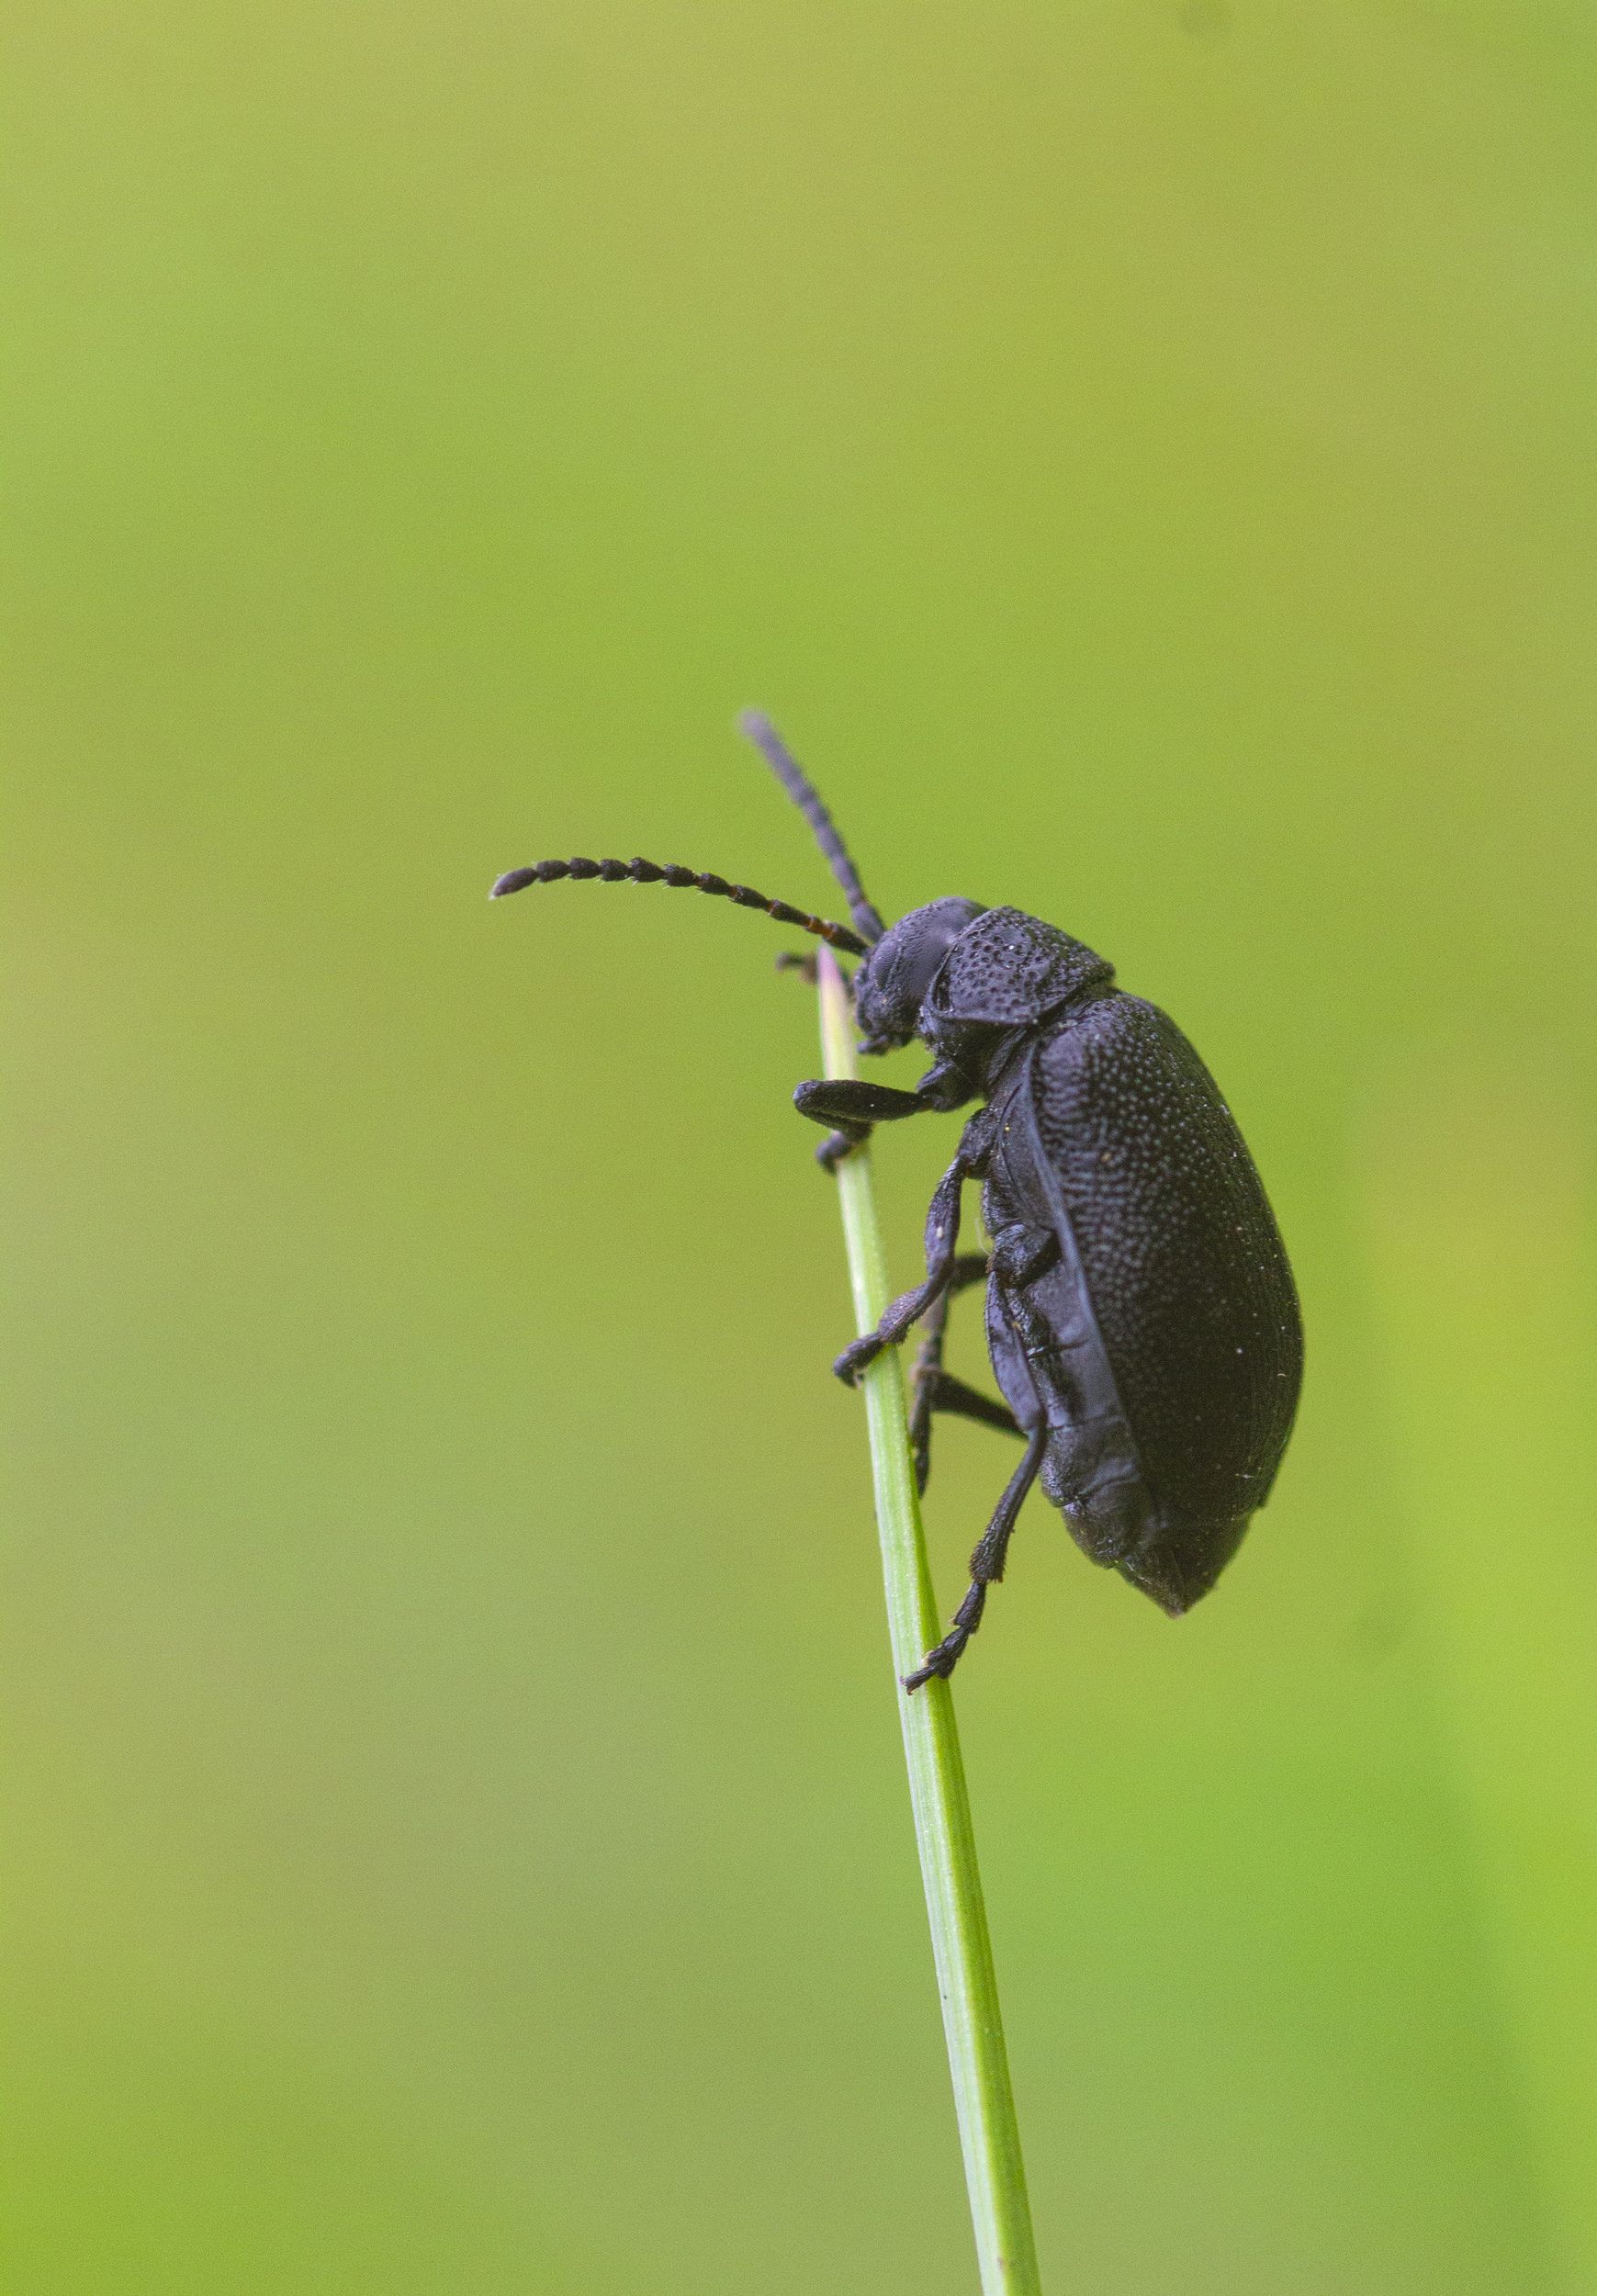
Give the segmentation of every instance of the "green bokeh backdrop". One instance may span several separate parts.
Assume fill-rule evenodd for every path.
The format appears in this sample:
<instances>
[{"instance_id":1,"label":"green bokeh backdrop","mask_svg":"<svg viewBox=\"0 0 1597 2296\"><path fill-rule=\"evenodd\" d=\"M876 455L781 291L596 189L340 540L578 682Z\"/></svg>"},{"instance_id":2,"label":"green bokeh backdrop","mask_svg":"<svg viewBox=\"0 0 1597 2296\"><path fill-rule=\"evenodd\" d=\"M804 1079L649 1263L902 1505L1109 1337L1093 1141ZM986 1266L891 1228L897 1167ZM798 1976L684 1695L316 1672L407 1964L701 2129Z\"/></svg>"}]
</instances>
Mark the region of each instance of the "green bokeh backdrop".
<instances>
[{"instance_id":1,"label":"green bokeh backdrop","mask_svg":"<svg viewBox=\"0 0 1597 2296\"><path fill-rule=\"evenodd\" d=\"M14 2231L17 2296L535 2296L968 2290L973 2271L887 1668L860 1412L825 1368L849 1322L836 1210L786 1095L815 1066L814 1014L767 925L705 901L569 887L489 910L491 875L537 853L644 851L825 903L825 871L729 722L762 702L814 766L886 909L958 890L1066 923L1178 1016L1228 1087L1270 1184L1305 1295L1310 1380L1279 1491L1215 1600L1177 1628L1080 1557L1038 1503L959 1689L1046 2274L1058 2296L1543 2296L1597 2289L1591 1120L1593 1115L1593 18L1569 5L780 6L60 0L15 24L12 493L13 1347ZM1010 1460L954 1427L928 1508L945 1597ZM902 1277L948 1131L885 1138L880 1187Z\"/></svg>"}]
</instances>

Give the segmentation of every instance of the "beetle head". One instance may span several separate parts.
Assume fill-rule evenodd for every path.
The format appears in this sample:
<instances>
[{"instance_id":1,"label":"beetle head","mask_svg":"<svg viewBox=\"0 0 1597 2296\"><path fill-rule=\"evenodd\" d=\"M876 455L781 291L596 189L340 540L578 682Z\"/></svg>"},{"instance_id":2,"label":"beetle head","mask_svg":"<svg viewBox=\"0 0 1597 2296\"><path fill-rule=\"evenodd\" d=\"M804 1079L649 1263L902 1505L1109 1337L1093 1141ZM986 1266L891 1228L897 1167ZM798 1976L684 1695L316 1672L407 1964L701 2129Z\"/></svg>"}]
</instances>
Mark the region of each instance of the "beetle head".
<instances>
[{"instance_id":1,"label":"beetle head","mask_svg":"<svg viewBox=\"0 0 1597 2296\"><path fill-rule=\"evenodd\" d=\"M853 980L856 1014L863 1037L861 1050L868 1053L883 1052L907 1043L919 1032L920 1008L955 942L984 908L969 899L948 896L914 910L889 929L861 963Z\"/></svg>"},{"instance_id":2,"label":"beetle head","mask_svg":"<svg viewBox=\"0 0 1597 2296\"><path fill-rule=\"evenodd\" d=\"M867 1053L894 1049L918 1034L943 1060L954 1062L976 1086L993 1056L1001 1054L1016 1030L1029 1028L1072 999L1111 983L1114 970L1105 960L1062 930L1011 907L989 908L970 900L949 898L912 911L871 949L855 979L856 1006Z\"/></svg>"}]
</instances>

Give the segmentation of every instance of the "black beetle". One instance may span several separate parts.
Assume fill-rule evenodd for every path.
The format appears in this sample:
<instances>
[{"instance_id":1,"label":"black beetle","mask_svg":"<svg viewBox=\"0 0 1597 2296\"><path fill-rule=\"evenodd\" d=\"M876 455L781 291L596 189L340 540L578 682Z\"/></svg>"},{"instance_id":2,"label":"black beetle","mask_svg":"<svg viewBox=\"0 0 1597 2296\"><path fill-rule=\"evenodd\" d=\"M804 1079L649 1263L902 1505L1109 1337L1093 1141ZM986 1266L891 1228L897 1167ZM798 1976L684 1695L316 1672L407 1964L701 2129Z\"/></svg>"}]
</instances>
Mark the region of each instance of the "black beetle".
<instances>
[{"instance_id":1,"label":"black beetle","mask_svg":"<svg viewBox=\"0 0 1597 2296\"><path fill-rule=\"evenodd\" d=\"M1024 1438L1027 1449L971 1559L971 1585L950 1628L905 1686L950 1673L979 1623L1024 1497L1038 1478L1083 1549L1178 1616L1212 1587L1270 1490L1292 1426L1303 1369L1302 1329L1290 1267L1261 1181L1230 1110L1189 1041L1161 1009L1116 987L1110 964L1063 931L1015 909L940 898L884 929L816 792L761 715L741 721L809 822L848 899L854 931L713 875L641 861L544 861L500 877L493 896L567 877L693 887L766 912L862 958L851 984L863 1054L878 1054L923 1039L936 1062L913 1092L852 1080L808 1081L793 1096L802 1115L833 1129L816 1155L831 1168L879 1123L983 1100L933 1197L927 1222L927 1276L835 1365L847 1382L923 1317L928 1330L913 1378L911 1429L918 1483L926 1488L933 1414L960 1413ZM966 1386L941 1367L944 1322L954 1292L984 1277L988 1348L1004 1404ZM981 1178L991 1255L957 1252L963 1182Z\"/></svg>"}]
</instances>

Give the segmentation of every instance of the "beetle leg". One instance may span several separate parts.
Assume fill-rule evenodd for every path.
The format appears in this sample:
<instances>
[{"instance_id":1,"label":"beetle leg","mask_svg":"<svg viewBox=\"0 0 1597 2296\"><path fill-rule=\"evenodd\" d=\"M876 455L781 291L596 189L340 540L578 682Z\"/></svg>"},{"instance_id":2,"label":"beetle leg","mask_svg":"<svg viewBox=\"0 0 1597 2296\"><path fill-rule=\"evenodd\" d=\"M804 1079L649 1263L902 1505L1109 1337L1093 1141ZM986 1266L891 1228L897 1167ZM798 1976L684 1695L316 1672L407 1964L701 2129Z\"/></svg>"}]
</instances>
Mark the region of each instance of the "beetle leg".
<instances>
[{"instance_id":1,"label":"beetle leg","mask_svg":"<svg viewBox=\"0 0 1597 2296\"><path fill-rule=\"evenodd\" d=\"M873 1123L898 1120L925 1112L932 1106L918 1091L909 1092L859 1079L811 1080L798 1086L793 1097L795 1109L812 1121L834 1127L816 1153L816 1159L827 1169L835 1170L839 1161L868 1138Z\"/></svg>"},{"instance_id":2,"label":"beetle leg","mask_svg":"<svg viewBox=\"0 0 1597 2296\"><path fill-rule=\"evenodd\" d=\"M942 1369L942 1355L950 1303L956 1293L987 1277L989 1262L983 1254L960 1254L948 1286L928 1312L910 1381L910 1436L918 1491L924 1495L929 1476L932 1415L939 1412L965 1416L1018 1434L1022 1433L1007 1406L974 1390Z\"/></svg>"},{"instance_id":3,"label":"beetle leg","mask_svg":"<svg viewBox=\"0 0 1597 2296\"><path fill-rule=\"evenodd\" d=\"M955 1063L945 1061L938 1064L918 1080L916 1089L924 1105L939 1112L950 1112L967 1102L975 1096L977 1088Z\"/></svg>"},{"instance_id":4,"label":"beetle leg","mask_svg":"<svg viewBox=\"0 0 1597 2296\"><path fill-rule=\"evenodd\" d=\"M947 1679L982 1620L988 1587L1003 1578L1009 1539L1022 1503L1046 1457L1051 1430L1040 1417L1038 1424L1029 1433L1027 1453L1007 1485L985 1533L971 1557L971 1585L952 1622L950 1633L925 1657L922 1666L903 1683L911 1692L936 1674ZM1001 1230L994 1244L994 1286L999 1306L1016 1336L1021 1339L1035 1312L1019 1293L1011 1290L997 1265L1001 1259L1014 1267L1048 1255L1038 1249L1043 1240L1017 1223ZM1029 1360L1026 1367L1036 1397L1036 1378Z\"/></svg>"},{"instance_id":5,"label":"beetle leg","mask_svg":"<svg viewBox=\"0 0 1597 2296\"><path fill-rule=\"evenodd\" d=\"M966 1178L983 1176L991 1149L993 1130L990 1110L981 1111L968 1122L954 1160L939 1184L929 1206L926 1232L927 1274L921 1285L893 1301L874 1332L855 1340L837 1359L833 1370L847 1384L855 1385L859 1375L886 1345L896 1344L948 1287L956 1264L962 1185Z\"/></svg>"},{"instance_id":6,"label":"beetle leg","mask_svg":"<svg viewBox=\"0 0 1597 2296\"><path fill-rule=\"evenodd\" d=\"M795 1088L793 1102L800 1113L814 1122L864 1125L903 1120L927 1111L929 1105L918 1091L907 1091L860 1079L838 1078L808 1080Z\"/></svg>"},{"instance_id":7,"label":"beetle leg","mask_svg":"<svg viewBox=\"0 0 1597 2296\"><path fill-rule=\"evenodd\" d=\"M1000 1229L995 1236L991 1267L1007 1292L1017 1294L1059 1258L1058 1240L1051 1230L1027 1227L1018 1221Z\"/></svg>"},{"instance_id":8,"label":"beetle leg","mask_svg":"<svg viewBox=\"0 0 1597 2296\"><path fill-rule=\"evenodd\" d=\"M971 1585L954 1617L950 1634L927 1654L920 1668L903 1680L905 1691L913 1691L935 1676L949 1677L981 1621L989 1587L1003 1578L1008 1544L1021 1504L1040 1471L1048 1444L1049 1429L1040 1424L1029 1436L1025 1456L1009 1480L988 1527L971 1557Z\"/></svg>"},{"instance_id":9,"label":"beetle leg","mask_svg":"<svg viewBox=\"0 0 1597 2296\"><path fill-rule=\"evenodd\" d=\"M910 1429L918 1493L923 1496L929 1478L931 1421L937 1413L965 1418L1024 1439L1028 1434L1007 1404L973 1388L951 1374L939 1370L920 1384L916 1395L916 1412Z\"/></svg>"},{"instance_id":10,"label":"beetle leg","mask_svg":"<svg viewBox=\"0 0 1597 2296\"><path fill-rule=\"evenodd\" d=\"M980 1252L958 1255L948 1287L928 1311L909 1384L911 1443L916 1455L918 1489L924 1493L930 1463L926 1454L929 1442L931 1414L937 1407L932 1395L943 1377L942 1357L950 1302L957 1293L987 1277L989 1259Z\"/></svg>"}]
</instances>

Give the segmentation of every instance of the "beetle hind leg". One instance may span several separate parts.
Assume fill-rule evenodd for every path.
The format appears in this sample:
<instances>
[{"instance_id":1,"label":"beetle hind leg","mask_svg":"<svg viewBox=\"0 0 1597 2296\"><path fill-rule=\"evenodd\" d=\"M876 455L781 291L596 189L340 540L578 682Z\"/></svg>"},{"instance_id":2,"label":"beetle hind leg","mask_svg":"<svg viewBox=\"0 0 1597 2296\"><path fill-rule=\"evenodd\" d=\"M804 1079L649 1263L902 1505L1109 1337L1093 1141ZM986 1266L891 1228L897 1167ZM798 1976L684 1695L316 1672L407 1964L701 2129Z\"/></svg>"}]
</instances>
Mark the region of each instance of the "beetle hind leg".
<instances>
[{"instance_id":1,"label":"beetle hind leg","mask_svg":"<svg viewBox=\"0 0 1597 2296\"><path fill-rule=\"evenodd\" d=\"M989 1587L1003 1578L1008 1544L1022 1503L1039 1473L1047 1446L1049 1432L1044 1424L1030 1434L1025 1456L1007 1485L987 1529L971 1557L971 1585L954 1617L950 1634L927 1654L920 1668L904 1679L904 1689L912 1692L934 1677L948 1678L981 1621Z\"/></svg>"}]
</instances>

